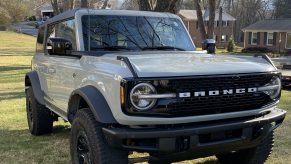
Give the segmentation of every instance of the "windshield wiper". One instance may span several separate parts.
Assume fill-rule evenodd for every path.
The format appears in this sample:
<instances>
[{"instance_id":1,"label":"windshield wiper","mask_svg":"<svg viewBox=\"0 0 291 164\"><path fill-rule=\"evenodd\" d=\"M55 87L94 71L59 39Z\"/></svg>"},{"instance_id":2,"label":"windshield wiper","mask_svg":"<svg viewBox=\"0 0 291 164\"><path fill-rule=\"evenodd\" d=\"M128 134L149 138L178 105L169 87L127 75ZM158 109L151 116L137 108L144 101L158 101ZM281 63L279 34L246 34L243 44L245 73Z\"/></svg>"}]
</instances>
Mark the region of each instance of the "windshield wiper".
<instances>
[{"instance_id":1,"label":"windshield wiper","mask_svg":"<svg viewBox=\"0 0 291 164\"><path fill-rule=\"evenodd\" d=\"M113 51L128 50L133 50L124 46L105 46L103 47L91 47L91 50L106 50Z\"/></svg>"},{"instance_id":2,"label":"windshield wiper","mask_svg":"<svg viewBox=\"0 0 291 164\"><path fill-rule=\"evenodd\" d=\"M177 47L169 46L155 46L151 47L143 47L142 50L173 50L186 51L185 49Z\"/></svg>"}]
</instances>

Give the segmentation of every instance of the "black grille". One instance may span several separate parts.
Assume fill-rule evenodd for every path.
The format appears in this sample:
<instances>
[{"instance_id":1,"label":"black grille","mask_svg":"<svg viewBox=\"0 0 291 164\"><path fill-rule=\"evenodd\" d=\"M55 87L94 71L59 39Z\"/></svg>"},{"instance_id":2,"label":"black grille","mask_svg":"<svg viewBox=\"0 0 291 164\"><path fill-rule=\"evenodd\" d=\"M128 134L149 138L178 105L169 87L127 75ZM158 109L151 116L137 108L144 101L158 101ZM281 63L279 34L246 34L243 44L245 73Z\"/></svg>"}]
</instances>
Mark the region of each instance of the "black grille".
<instances>
[{"instance_id":1,"label":"black grille","mask_svg":"<svg viewBox=\"0 0 291 164\"><path fill-rule=\"evenodd\" d=\"M131 81L127 83L127 89L129 90L138 83L143 82L148 82L153 84L157 90L158 93L176 93L191 92L191 97L187 98L159 99L157 105L152 110L144 112L139 112L133 108L129 101L128 101L124 111L128 114L131 115L171 117L193 116L222 113L242 111L258 109L274 102L275 100L270 99L269 96L262 92L247 93L239 94L232 94L224 95L222 94L223 90L261 87L270 82L273 77L279 75L272 73L260 73L256 74L247 74L227 75L209 76L205 76L169 79L159 79L143 79L135 81ZM204 91L207 93L218 89L221 93L216 96L195 97L194 92ZM165 80L169 80L167 84L165 84ZM129 97L126 98L129 100Z\"/></svg>"},{"instance_id":2,"label":"black grille","mask_svg":"<svg viewBox=\"0 0 291 164\"><path fill-rule=\"evenodd\" d=\"M240 94L224 95L222 94L215 96L195 97L191 95L191 98L178 98L173 102L169 103L166 107L166 113L175 116L201 115L222 113L248 110L257 109L272 102L268 95L267 95L262 92L258 92L256 93L248 93ZM231 76L209 77L189 79L170 80L169 85L168 84L169 89L177 93L186 92L191 92L192 95L196 91L207 91L217 90L221 91L225 89L230 89L251 88L256 87L263 86L268 83L272 79L274 75L270 74L259 74L257 75L235 75Z\"/></svg>"}]
</instances>

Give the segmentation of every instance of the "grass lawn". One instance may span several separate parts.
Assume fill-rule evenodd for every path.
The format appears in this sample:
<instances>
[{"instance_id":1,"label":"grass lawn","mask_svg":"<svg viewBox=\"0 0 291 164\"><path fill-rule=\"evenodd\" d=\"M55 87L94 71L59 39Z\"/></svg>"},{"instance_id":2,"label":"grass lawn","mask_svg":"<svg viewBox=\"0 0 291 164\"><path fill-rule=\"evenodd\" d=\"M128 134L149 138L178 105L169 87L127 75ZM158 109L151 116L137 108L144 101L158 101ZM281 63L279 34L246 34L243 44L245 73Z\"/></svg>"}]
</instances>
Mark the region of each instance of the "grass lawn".
<instances>
[{"instance_id":1,"label":"grass lawn","mask_svg":"<svg viewBox=\"0 0 291 164\"><path fill-rule=\"evenodd\" d=\"M0 32L0 121L0 163L9 164L19 163L23 164L42 163L63 163L65 164L70 162L69 149L69 134L70 128L69 124L61 120L54 123L54 133L45 136L35 137L30 135L27 126L25 108L24 79L24 74L30 70L30 63L35 47L35 38L26 35L18 34L11 32ZM290 163L291 159L291 115L289 111L287 118L284 123L276 132L276 139L274 151L267 163ZM283 91L280 106L282 108L291 111L291 91ZM209 157L190 161L185 161L180 163L217 163L215 157ZM140 157L145 154L139 154L135 153L130 157Z\"/></svg>"}]
</instances>

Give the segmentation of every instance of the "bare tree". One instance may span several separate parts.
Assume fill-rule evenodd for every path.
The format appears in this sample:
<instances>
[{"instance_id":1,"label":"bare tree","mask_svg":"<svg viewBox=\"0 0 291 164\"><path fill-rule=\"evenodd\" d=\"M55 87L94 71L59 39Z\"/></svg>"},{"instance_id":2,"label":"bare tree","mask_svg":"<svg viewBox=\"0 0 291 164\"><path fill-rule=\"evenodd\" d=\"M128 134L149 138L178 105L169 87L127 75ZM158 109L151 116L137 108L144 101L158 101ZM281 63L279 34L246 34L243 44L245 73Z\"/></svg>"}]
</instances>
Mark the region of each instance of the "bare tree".
<instances>
[{"instance_id":1,"label":"bare tree","mask_svg":"<svg viewBox=\"0 0 291 164\"><path fill-rule=\"evenodd\" d=\"M81 7L86 8L88 7L88 0L81 0Z\"/></svg>"},{"instance_id":2,"label":"bare tree","mask_svg":"<svg viewBox=\"0 0 291 164\"><path fill-rule=\"evenodd\" d=\"M54 11L54 15L58 15L60 13L58 0L50 0Z\"/></svg>"},{"instance_id":3,"label":"bare tree","mask_svg":"<svg viewBox=\"0 0 291 164\"><path fill-rule=\"evenodd\" d=\"M103 4L101 8L104 9L108 6L108 4L109 0L104 0Z\"/></svg>"},{"instance_id":4,"label":"bare tree","mask_svg":"<svg viewBox=\"0 0 291 164\"><path fill-rule=\"evenodd\" d=\"M216 0L210 0L209 3L209 20L207 34L208 38L214 39L213 38L214 36L213 35L214 31L215 17L216 8L215 10L216 2Z\"/></svg>"},{"instance_id":5,"label":"bare tree","mask_svg":"<svg viewBox=\"0 0 291 164\"><path fill-rule=\"evenodd\" d=\"M141 10L148 11L152 11L167 12L176 13L180 8L182 1L183 0L166 0L168 1L162 0L140 0L138 1L139 9Z\"/></svg>"},{"instance_id":6,"label":"bare tree","mask_svg":"<svg viewBox=\"0 0 291 164\"><path fill-rule=\"evenodd\" d=\"M203 17L201 6L201 1L199 0L194 0L194 4L196 7L197 16L198 20L198 24L201 35L201 39L203 40L207 38L206 29L205 31L205 26L204 22Z\"/></svg>"}]
</instances>

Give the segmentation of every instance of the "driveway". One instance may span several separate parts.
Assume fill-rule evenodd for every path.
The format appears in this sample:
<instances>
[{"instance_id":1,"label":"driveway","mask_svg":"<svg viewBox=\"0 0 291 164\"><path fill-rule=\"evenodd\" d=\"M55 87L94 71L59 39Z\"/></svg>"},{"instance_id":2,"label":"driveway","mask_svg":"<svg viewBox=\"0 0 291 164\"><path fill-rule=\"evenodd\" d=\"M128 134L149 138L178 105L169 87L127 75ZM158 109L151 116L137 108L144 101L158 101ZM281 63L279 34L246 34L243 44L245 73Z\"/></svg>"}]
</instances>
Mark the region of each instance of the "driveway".
<instances>
[{"instance_id":1,"label":"driveway","mask_svg":"<svg viewBox=\"0 0 291 164\"><path fill-rule=\"evenodd\" d=\"M17 23L13 25L12 26L12 27L15 31L29 35L36 37L37 35L38 29L37 29L33 26L28 25L28 22L19 22L21 23Z\"/></svg>"}]
</instances>

